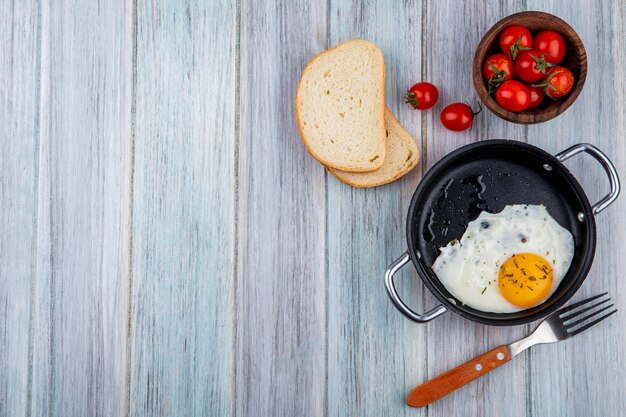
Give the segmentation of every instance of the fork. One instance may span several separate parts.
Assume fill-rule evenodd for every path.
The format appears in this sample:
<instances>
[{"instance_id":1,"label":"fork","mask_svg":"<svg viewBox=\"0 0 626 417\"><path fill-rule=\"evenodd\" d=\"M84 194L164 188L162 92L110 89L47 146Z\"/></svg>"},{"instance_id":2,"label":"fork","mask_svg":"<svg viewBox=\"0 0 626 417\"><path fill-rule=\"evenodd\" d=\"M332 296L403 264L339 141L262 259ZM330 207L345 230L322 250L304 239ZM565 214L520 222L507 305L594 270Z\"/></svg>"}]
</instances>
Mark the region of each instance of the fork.
<instances>
[{"instance_id":1,"label":"fork","mask_svg":"<svg viewBox=\"0 0 626 417\"><path fill-rule=\"evenodd\" d=\"M407 405L414 407L421 407L429 404L509 361L514 357L526 349L537 344L552 343L567 339L597 324L617 312L616 308L598 317L597 316L614 306L614 304L603 306L609 302L610 298L591 303L609 294L605 292L565 307L559 310L543 320L531 335L521 340L506 346L502 345L414 388L406 400Z\"/></svg>"}]
</instances>

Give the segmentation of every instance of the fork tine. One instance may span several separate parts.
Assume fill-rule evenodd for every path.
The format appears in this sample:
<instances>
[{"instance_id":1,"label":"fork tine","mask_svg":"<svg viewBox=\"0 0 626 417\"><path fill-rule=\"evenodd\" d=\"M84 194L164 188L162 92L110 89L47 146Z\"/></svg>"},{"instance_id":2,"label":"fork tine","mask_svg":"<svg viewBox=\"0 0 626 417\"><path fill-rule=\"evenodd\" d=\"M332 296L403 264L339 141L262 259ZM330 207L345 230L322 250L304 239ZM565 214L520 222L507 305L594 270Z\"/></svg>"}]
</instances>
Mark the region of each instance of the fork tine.
<instances>
[{"instance_id":1,"label":"fork tine","mask_svg":"<svg viewBox=\"0 0 626 417\"><path fill-rule=\"evenodd\" d=\"M608 294L608 292L603 293L581 301L573 304L569 306L563 308L557 311L559 318L562 314L572 310L581 306L589 302L599 298Z\"/></svg>"},{"instance_id":2,"label":"fork tine","mask_svg":"<svg viewBox=\"0 0 626 417\"><path fill-rule=\"evenodd\" d=\"M577 325L582 323L585 321L614 306L614 304L611 304L603 308L593 312L584 317L577 320L571 323L567 323L567 324L564 323L567 328L572 328Z\"/></svg>"},{"instance_id":3,"label":"fork tine","mask_svg":"<svg viewBox=\"0 0 626 417\"><path fill-rule=\"evenodd\" d=\"M571 332L567 331L569 332L571 336L573 336L583 331L588 329L596 324L612 315L618 311L619 310L613 310L605 315Z\"/></svg>"},{"instance_id":4,"label":"fork tine","mask_svg":"<svg viewBox=\"0 0 626 417\"><path fill-rule=\"evenodd\" d=\"M578 311L572 312L564 316L559 317L565 322L579 316L584 313L607 302L608 302L612 299L608 298L590 306L585 308Z\"/></svg>"}]
</instances>

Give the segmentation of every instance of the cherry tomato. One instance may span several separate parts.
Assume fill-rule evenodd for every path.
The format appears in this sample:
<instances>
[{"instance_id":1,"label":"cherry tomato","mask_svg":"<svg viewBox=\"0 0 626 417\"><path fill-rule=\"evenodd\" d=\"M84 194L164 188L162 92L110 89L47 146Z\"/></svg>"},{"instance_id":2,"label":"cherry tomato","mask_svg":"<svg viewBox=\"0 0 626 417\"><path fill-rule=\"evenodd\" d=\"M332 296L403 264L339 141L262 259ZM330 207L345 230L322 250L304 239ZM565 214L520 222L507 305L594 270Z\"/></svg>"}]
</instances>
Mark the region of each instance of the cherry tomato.
<instances>
[{"instance_id":1,"label":"cherry tomato","mask_svg":"<svg viewBox=\"0 0 626 417\"><path fill-rule=\"evenodd\" d=\"M482 71L484 76L487 80L489 85L489 94L503 82L513 78L515 74L513 61L506 55L500 53L490 56L484 63Z\"/></svg>"},{"instance_id":2,"label":"cherry tomato","mask_svg":"<svg viewBox=\"0 0 626 417\"><path fill-rule=\"evenodd\" d=\"M565 43L561 35L555 31L547 30L539 33L535 36L533 43L534 48L537 52L546 54L545 60L550 63L555 65L560 63L564 58L566 51Z\"/></svg>"},{"instance_id":3,"label":"cherry tomato","mask_svg":"<svg viewBox=\"0 0 626 417\"><path fill-rule=\"evenodd\" d=\"M531 86L532 85L525 85L528 89L530 96L530 103L526 110L530 110L538 108L542 103L543 101L544 96L543 92L540 88Z\"/></svg>"},{"instance_id":4,"label":"cherry tomato","mask_svg":"<svg viewBox=\"0 0 626 417\"><path fill-rule=\"evenodd\" d=\"M433 84L426 82L420 82L411 87L405 96L405 102L411 105L415 109L424 110L432 108L437 102L439 95L438 89Z\"/></svg>"},{"instance_id":5,"label":"cherry tomato","mask_svg":"<svg viewBox=\"0 0 626 417\"><path fill-rule=\"evenodd\" d=\"M512 25L504 29L501 34L499 42L502 52L508 55L514 60L517 58L518 51L531 49L533 45L533 39L531 33L526 27L518 25Z\"/></svg>"},{"instance_id":6,"label":"cherry tomato","mask_svg":"<svg viewBox=\"0 0 626 417\"><path fill-rule=\"evenodd\" d=\"M560 98L568 94L572 89L574 82L574 77L570 70L561 66L555 66L549 74L544 79L542 83L534 86L543 88L544 94L553 99Z\"/></svg>"},{"instance_id":7,"label":"cherry tomato","mask_svg":"<svg viewBox=\"0 0 626 417\"><path fill-rule=\"evenodd\" d=\"M514 80L507 80L496 91L496 100L500 106L507 110L514 112L520 112L528 108L530 104L530 94L527 87L521 82Z\"/></svg>"},{"instance_id":8,"label":"cherry tomato","mask_svg":"<svg viewBox=\"0 0 626 417\"><path fill-rule=\"evenodd\" d=\"M550 70L552 64L545 62L545 54L540 54L533 50L528 51L520 51L515 62L515 72L518 78L526 82L532 83L541 80Z\"/></svg>"},{"instance_id":9,"label":"cherry tomato","mask_svg":"<svg viewBox=\"0 0 626 417\"><path fill-rule=\"evenodd\" d=\"M482 106L479 103L479 110L475 113L469 104L463 103L453 103L444 108L440 116L440 120L444 127L453 131L462 131L470 128L473 122L474 116L478 114L482 110Z\"/></svg>"}]
</instances>

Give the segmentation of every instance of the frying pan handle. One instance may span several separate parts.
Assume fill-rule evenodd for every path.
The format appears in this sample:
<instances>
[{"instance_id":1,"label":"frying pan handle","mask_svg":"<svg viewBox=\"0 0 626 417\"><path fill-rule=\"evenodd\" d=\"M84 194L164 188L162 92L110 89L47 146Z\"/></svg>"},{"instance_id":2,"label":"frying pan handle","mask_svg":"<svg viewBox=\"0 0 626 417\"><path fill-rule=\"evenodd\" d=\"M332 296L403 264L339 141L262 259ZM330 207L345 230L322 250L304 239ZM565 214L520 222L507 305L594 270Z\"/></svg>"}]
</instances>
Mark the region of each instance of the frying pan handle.
<instances>
[{"instance_id":1,"label":"frying pan handle","mask_svg":"<svg viewBox=\"0 0 626 417\"><path fill-rule=\"evenodd\" d=\"M394 305L409 319L416 322L423 323L427 322L446 312L447 310L442 304L423 314L418 314L406 305L399 296L395 287L393 278L396 272L409 262L410 258L408 252L405 252L388 267L385 273L385 283L387 291Z\"/></svg>"},{"instance_id":2,"label":"frying pan handle","mask_svg":"<svg viewBox=\"0 0 626 417\"><path fill-rule=\"evenodd\" d=\"M603 167L609 179L611 190L608 194L592 207L594 215L597 214L613 203L620 193L620 181L615 167L606 155L593 145L586 143L580 143L569 148L559 153L555 156L560 162L564 161L581 152L586 152L595 158Z\"/></svg>"}]
</instances>

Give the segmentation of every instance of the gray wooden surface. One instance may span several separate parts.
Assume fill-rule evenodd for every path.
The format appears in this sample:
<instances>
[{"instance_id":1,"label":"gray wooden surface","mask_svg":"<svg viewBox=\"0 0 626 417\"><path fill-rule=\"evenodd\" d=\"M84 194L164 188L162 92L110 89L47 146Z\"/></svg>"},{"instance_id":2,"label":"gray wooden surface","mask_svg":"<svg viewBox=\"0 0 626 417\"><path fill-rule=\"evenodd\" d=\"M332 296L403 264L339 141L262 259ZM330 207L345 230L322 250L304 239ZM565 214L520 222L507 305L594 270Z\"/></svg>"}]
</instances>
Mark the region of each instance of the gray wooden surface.
<instances>
[{"instance_id":1,"label":"gray wooden surface","mask_svg":"<svg viewBox=\"0 0 626 417\"><path fill-rule=\"evenodd\" d=\"M406 408L403 398L413 386L487 350L525 335L533 326L499 328L477 325L449 313L424 326L408 322L391 305L383 289L382 276L387 265L405 250L404 228L409 200L423 173L444 155L462 145L490 137L527 141L554 153L582 140L596 144L610 156L621 174L626 173L625 66L625 5L619 1L518 0L509 2L304 0L286 1L151 1L3 0L0 9L0 416L399 416L626 416L626 322L623 314L572 340L532 349L496 371L422 410ZM422 151L419 167L398 182L370 190L356 190L334 179L304 150L294 121L293 98L301 70L311 57L335 43L361 37L379 44L386 56L388 105L413 135ZM446 102L476 100L469 74L474 49L482 34L500 18L519 10L543 10L561 16L577 30L587 48L590 70L581 97L567 112L551 122L527 127L507 123L484 110L469 133L452 133L442 128L437 117ZM624 196L597 217L599 241L593 269L575 299L609 290L619 309L626 310ZM414 112L401 102L405 88L424 78L440 86L440 103L430 112ZM593 201L607 191L606 177L590 157L578 157L568 163ZM401 293L421 310L437 304L408 266L399 276Z\"/></svg>"}]
</instances>

